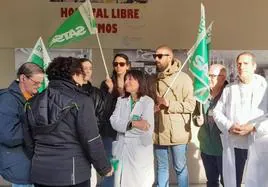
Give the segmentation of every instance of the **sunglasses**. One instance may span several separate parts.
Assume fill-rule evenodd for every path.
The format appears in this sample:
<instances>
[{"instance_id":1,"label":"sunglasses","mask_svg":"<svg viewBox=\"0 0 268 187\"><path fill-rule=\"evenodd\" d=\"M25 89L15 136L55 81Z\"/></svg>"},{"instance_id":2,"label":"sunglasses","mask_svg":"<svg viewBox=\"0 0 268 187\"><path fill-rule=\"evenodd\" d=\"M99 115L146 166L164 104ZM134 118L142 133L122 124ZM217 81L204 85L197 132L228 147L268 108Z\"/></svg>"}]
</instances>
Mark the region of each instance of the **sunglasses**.
<instances>
[{"instance_id":1,"label":"sunglasses","mask_svg":"<svg viewBox=\"0 0 268 187\"><path fill-rule=\"evenodd\" d=\"M163 56L169 56L169 54L152 54L152 55L155 60L157 56L159 58L157 59L162 59Z\"/></svg>"},{"instance_id":2,"label":"sunglasses","mask_svg":"<svg viewBox=\"0 0 268 187\"><path fill-rule=\"evenodd\" d=\"M127 64L123 62L115 62L114 61L113 66L116 67L119 65L121 67L123 67Z\"/></svg>"}]
</instances>

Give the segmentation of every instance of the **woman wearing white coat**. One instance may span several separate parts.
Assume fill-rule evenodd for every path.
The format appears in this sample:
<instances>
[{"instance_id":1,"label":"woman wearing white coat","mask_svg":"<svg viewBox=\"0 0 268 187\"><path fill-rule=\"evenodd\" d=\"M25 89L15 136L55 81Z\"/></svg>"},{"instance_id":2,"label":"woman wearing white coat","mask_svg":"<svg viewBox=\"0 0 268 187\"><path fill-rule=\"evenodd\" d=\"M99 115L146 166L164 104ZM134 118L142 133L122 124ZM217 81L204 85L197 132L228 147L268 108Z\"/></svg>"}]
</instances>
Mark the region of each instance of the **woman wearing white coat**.
<instances>
[{"instance_id":1,"label":"woman wearing white coat","mask_svg":"<svg viewBox=\"0 0 268 187\"><path fill-rule=\"evenodd\" d=\"M141 71L135 70L129 70L125 76L125 87L126 95L123 97L119 97L117 101L116 107L110 119L112 127L117 131L117 140L113 144L113 156L119 160L119 167L116 173L115 187L119 186L122 187L149 187L153 185L154 179L154 165L153 146L152 137L154 126L154 101L149 97L145 95L146 91L146 86L144 77Z\"/></svg>"}]
</instances>

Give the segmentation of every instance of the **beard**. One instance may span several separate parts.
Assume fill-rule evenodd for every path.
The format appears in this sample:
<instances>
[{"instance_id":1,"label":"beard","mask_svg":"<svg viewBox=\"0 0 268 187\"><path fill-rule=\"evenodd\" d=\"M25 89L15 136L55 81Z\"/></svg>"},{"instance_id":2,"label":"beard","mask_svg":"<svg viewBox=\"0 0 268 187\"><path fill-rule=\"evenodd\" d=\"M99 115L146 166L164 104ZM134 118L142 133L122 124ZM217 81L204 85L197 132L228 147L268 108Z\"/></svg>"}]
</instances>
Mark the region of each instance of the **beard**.
<instances>
[{"instance_id":1,"label":"beard","mask_svg":"<svg viewBox=\"0 0 268 187\"><path fill-rule=\"evenodd\" d=\"M159 63L156 63L156 68L158 72L162 72L168 67L168 63L167 65L163 65Z\"/></svg>"}]
</instances>

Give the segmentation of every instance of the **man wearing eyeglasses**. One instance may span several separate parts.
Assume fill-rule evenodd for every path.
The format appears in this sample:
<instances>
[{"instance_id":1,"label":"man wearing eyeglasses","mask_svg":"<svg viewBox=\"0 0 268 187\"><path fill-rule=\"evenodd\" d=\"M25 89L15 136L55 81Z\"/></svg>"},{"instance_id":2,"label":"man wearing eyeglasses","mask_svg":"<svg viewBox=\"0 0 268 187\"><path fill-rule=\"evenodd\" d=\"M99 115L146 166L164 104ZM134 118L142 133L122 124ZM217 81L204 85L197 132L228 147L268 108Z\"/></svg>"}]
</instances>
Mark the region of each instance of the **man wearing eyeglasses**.
<instances>
[{"instance_id":1,"label":"man wearing eyeglasses","mask_svg":"<svg viewBox=\"0 0 268 187\"><path fill-rule=\"evenodd\" d=\"M23 143L24 107L27 100L37 93L40 86L44 78L44 71L38 65L31 63L27 62L21 66L18 70L17 75L17 80L13 81L8 88L0 90L0 134L0 175L6 180L12 183L12 187L26 187L31 186L30 175L30 170L31 162L26 156L24 152Z\"/></svg>"},{"instance_id":2,"label":"man wearing eyeglasses","mask_svg":"<svg viewBox=\"0 0 268 187\"><path fill-rule=\"evenodd\" d=\"M193 121L195 125L200 127L198 134L198 138L200 143L201 156L205 171L207 179L207 187L219 187L219 178L222 185L223 185L222 166L222 146L220 136L221 132L217 126L213 118L213 111L221 95L224 88L227 84L226 77L226 70L224 66L220 64L212 64L209 69L209 76L210 84L209 82L210 90L210 97L206 103L200 106L200 103L197 104L195 112L194 111ZM199 108L202 107L202 110Z\"/></svg>"},{"instance_id":3,"label":"man wearing eyeglasses","mask_svg":"<svg viewBox=\"0 0 268 187\"><path fill-rule=\"evenodd\" d=\"M195 108L195 100L193 94L193 85L192 81L188 75L182 72L180 72L176 80L172 86L170 86L181 67L180 61L174 58L173 50L164 45L157 48L156 53L152 55L154 57L158 72L156 91L157 95L157 101L155 109L156 115L156 121L154 134L155 154L157 166L157 187L169 187L169 153L171 153L173 162L173 168L175 169L177 181L179 187L188 187L189 185L187 164L186 163L186 157L187 145L190 139L191 130L190 127L190 117ZM170 90L166 93L169 88Z\"/></svg>"}]
</instances>

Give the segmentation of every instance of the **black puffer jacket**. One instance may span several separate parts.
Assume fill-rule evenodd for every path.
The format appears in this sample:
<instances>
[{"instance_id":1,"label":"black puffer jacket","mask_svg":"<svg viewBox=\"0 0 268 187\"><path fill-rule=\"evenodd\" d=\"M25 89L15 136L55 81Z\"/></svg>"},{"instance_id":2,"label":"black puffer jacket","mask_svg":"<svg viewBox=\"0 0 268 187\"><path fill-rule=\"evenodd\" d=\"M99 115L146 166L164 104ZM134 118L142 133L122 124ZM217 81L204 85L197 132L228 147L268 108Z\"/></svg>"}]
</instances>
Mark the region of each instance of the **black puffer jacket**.
<instances>
[{"instance_id":1,"label":"black puffer jacket","mask_svg":"<svg viewBox=\"0 0 268 187\"><path fill-rule=\"evenodd\" d=\"M95 112L95 114L97 118L98 127L101 129L101 125L100 120L103 115L104 110L104 106L103 95L100 89L96 87L92 86L92 85L89 81L88 83L83 85L82 88L83 90L87 92L89 96L93 101Z\"/></svg>"},{"instance_id":2,"label":"black puffer jacket","mask_svg":"<svg viewBox=\"0 0 268 187\"><path fill-rule=\"evenodd\" d=\"M102 137L111 137L115 139L117 134L117 133L112 127L110 122L110 118L115 108L117 100L117 96L118 97L116 93L109 93L108 88L104 80L101 84L100 89L102 91L103 97L104 106L105 106L102 117L100 119L100 133ZM111 80L115 81L114 79Z\"/></svg>"},{"instance_id":3,"label":"black puffer jacket","mask_svg":"<svg viewBox=\"0 0 268 187\"><path fill-rule=\"evenodd\" d=\"M34 183L53 186L54 185L74 185L85 181L90 178L90 164L92 163L100 175L105 175L112 169L105 155L104 149L97 126L96 118L94 114L94 109L92 101L84 91L73 83L65 80L54 80L49 83L48 89L43 92L39 95L32 99L26 110L26 125L24 130L26 146L29 155L33 154L31 176Z\"/></svg>"}]
</instances>

